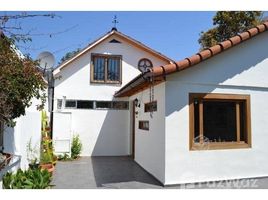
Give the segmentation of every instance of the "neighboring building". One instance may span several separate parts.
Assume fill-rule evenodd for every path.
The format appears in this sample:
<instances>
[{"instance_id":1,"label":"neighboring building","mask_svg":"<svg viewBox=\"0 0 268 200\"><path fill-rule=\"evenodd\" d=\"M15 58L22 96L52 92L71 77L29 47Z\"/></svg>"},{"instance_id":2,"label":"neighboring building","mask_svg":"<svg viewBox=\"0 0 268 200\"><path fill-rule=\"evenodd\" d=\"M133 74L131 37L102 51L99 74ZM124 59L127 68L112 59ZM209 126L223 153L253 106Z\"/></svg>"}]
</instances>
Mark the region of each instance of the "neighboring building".
<instances>
[{"instance_id":1,"label":"neighboring building","mask_svg":"<svg viewBox=\"0 0 268 200\"><path fill-rule=\"evenodd\" d=\"M18 118L14 120L16 122L16 126L14 128L6 126L3 126L3 136L2 134L3 142L3 152L11 154L15 156L15 160L17 160L17 156L21 157L20 163L15 168L28 169L27 145L31 141L31 146L36 148L38 152L40 148L41 138L41 112L36 109L36 105L40 104L40 102L33 98L31 107L25 109L25 115ZM37 158L39 157L37 153Z\"/></svg>"},{"instance_id":2,"label":"neighboring building","mask_svg":"<svg viewBox=\"0 0 268 200\"><path fill-rule=\"evenodd\" d=\"M28 168L27 151L27 145L31 140L31 145L38 150L40 149L41 133L41 112L37 110L36 106L40 104L40 103L37 99L33 98L31 102L31 106L25 109L25 115L14 119L16 123L15 127L9 127L5 125L3 121L0 121L0 152L1 152L13 155L8 167L15 165L12 168L12 170L20 168L24 169ZM24 58L24 56L16 47L12 46L10 47L15 51L19 58ZM6 36L0 31L0 35L1 39ZM0 173L0 181L1 179L2 173ZM6 167L5 170L6 172Z\"/></svg>"},{"instance_id":3,"label":"neighboring building","mask_svg":"<svg viewBox=\"0 0 268 200\"><path fill-rule=\"evenodd\" d=\"M268 78L268 21L261 25L181 61L175 62L141 44L117 31L113 30L58 67L54 72L55 80L55 96L53 128L53 136L56 150L60 153L68 150L72 134L79 134L82 140L83 146L82 155L91 156L132 155L137 163L154 176L164 185L243 178L268 176L267 148L268 138ZM137 66L144 65L144 58L149 59L147 69L144 73L140 73ZM150 62L153 66L150 70Z\"/></svg>"}]
</instances>

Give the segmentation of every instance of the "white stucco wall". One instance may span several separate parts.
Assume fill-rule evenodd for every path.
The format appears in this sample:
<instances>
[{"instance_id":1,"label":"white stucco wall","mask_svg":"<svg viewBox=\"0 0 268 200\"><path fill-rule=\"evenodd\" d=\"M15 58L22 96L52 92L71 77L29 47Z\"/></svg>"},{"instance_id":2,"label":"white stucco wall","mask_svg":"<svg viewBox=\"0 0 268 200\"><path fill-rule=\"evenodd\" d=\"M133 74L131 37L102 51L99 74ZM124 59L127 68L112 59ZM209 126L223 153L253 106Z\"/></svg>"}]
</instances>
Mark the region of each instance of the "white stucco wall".
<instances>
[{"instance_id":1,"label":"white stucco wall","mask_svg":"<svg viewBox=\"0 0 268 200\"><path fill-rule=\"evenodd\" d=\"M167 63L138 48L131 45L113 35L74 61L64 68L58 73L55 71L57 77L61 76L61 79L56 79L55 86L55 99L61 99L65 95L67 99L88 100L113 100L115 91L119 90L122 86L131 80L140 73L137 67L138 61L142 58L149 58L155 66L162 65ZM83 145L82 155L86 156L97 155L130 155L130 137L129 124L130 120L129 115L129 110L104 110L66 109L62 112L71 112L71 132L80 135ZM122 55L122 85L111 85L90 83L90 62L92 53ZM113 39L117 39L123 43L109 43ZM58 123L59 128L61 125L54 118L54 124ZM124 100L128 101L128 98L118 99L119 100ZM56 109L56 100L54 108ZM62 124L63 128L64 130L64 124Z\"/></svg>"},{"instance_id":2,"label":"white stucco wall","mask_svg":"<svg viewBox=\"0 0 268 200\"><path fill-rule=\"evenodd\" d=\"M27 144L30 140L31 138L33 148L35 146L38 150L40 149L41 131L41 112L37 110L36 111L36 106L40 103L38 100L34 99L32 100L32 104L28 109L27 107L25 115L20 117L15 120L17 125L13 128L9 127L5 127L4 130L4 152L14 154L20 156L21 156L21 162L19 166L16 166L24 169L28 168L27 151L27 147L26 149Z\"/></svg>"},{"instance_id":3,"label":"white stucco wall","mask_svg":"<svg viewBox=\"0 0 268 200\"><path fill-rule=\"evenodd\" d=\"M119 39L115 36L110 37L71 63L69 64L58 73L57 72L56 77L62 76L60 79L56 79L55 84L55 98L62 98L62 96L66 96L67 99L75 99L79 98L83 99L100 100L112 100L113 98L114 92L118 90L124 85L137 76L141 72L137 69L138 61L142 58L147 58L151 60L154 66L159 66L167 63L144 51ZM111 84L109 85L90 83L90 70L91 54L93 53L107 54L118 55L122 55L122 85ZM116 39L123 43L109 43L112 39Z\"/></svg>"},{"instance_id":4,"label":"white stucco wall","mask_svg":"<svg viewBox=\"0 0 268 200\"><path fill-rule=\"evenodd\" d=\"M167 77L166 86L165 114L166 116L166 133L165 144L166 150L165 161L165 184L174 184L195 182L221 180L252 177L268 176L268 162L267 158L268 152L268 103L268 81L267 77L268 71L268 33L266 32L258 36L204 62L194 67ZM251 120L252 148L246 149L242 149L195 151L189 151L189 116L188 97L191 92L204 93L217 93L246 94L250 95L251 101Z\"/></svg>"},{"instance_id":5,"label":"white stucco wall","mask_svg":"<svg viewBox=\"0 0 268 200\"><path fill-rule=\"evenodd\" d=\"M150 102L150 90L148 89L133 96L129 99L132 101L136 98L140 101L140 108L137 107L136 110L139 114L136 114L135 123L135 161L150 173L163 183L165 179L164 175L165 169L165 82L154 87L154 98L157 102L157 111L150 115L150 112L144 112L144 104ZM142 130L138 128L139 120L149 120L149 130Z\"/></svg>"}]
</instances>

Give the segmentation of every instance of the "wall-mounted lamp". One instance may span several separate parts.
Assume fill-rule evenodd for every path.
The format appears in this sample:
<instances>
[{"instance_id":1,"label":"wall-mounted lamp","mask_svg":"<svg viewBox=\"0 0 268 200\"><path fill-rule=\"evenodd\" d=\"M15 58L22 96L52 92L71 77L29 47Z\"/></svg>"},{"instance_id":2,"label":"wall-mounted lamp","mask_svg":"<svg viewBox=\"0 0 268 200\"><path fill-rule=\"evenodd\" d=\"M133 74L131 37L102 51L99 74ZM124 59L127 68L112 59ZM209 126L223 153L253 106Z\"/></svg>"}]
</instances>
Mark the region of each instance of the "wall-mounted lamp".
<instances>
[{"instance_id":1,"label":"wall-mounted lamp","mask_svg":"<svg viewBox=\"0 0 268 200\"><path fill-rule=\"evenodd\" d=\"M136 98L135 97L134 104L135 102L135 107L140 107L140 103L138 99Z\"/></svg>"}]
</instances>

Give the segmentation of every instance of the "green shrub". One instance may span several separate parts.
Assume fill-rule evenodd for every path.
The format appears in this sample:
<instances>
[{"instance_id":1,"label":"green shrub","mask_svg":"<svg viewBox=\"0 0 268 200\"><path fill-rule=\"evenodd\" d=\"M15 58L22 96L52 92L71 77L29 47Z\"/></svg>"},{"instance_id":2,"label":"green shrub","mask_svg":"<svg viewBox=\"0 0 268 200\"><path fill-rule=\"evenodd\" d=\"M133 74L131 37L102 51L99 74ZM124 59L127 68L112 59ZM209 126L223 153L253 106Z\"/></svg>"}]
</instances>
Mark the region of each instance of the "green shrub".
<instances>
[{"instance_id":1,"label":"green shrub","mask_svg":"<svg viewBox=\"0 0 268 200\"><path fill-rule=\"evenodd\" d=\"M39 168L34 168L36 169L30 169L23 171L20 168L17 172L13 173L8 173L4 175L3 180L3 187L6 189L46 189L51 187L50 183L52 179L51 175L47 170L43 170Z\"/></svg>"},{"instance_id":2,"label":"green shrub","mask_svg":"<svg viewBox=\"0 0 268 200\"><path fill-rule=\"evenodd\" d=\"M57 159L61 161L70 161L73 159L66 153L65 153L61 155L58 155Z\"/></svg>"},{"instance_id":3,"label":"green shrub","mask_svg":"<svg viewBox=\"0 0 268 200\"><path fill-rule=\"evenodd\" d=\"M40 163L44 164L51 163L53 162L53 158L51 153L49 152L45 152L41 154Z\"/></svg>"},{"instance_id":4,"label":"green shrub","mask_svg":"<svg viewBox=\"0 0 268 200\"><path fill-rule=\"evenodd\" d=\"M80 140L79 135L74 135L72 139L71 150L71 158L75 159L80 155L82 148L82 144Z\"/></svg>"}]
</instances>

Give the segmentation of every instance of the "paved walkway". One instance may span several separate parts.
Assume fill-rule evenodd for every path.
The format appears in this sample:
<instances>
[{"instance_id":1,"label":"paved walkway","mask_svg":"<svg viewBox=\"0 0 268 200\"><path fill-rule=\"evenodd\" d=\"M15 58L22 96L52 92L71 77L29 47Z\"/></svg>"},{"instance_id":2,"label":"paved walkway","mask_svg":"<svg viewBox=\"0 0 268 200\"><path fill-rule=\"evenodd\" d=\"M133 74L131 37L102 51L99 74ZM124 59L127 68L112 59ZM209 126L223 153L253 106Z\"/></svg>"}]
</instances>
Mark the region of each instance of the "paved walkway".
<instances>
[{"instance_id":1,"label":"paved walkway","mask_svg":"<svg viewBox=\"0 0 268 200\"><path fill-rule=\"evenodd\" d=\"M52 185L54 183L56 189L94 189L99 188L103 189L107 188L117 189L115 188L128 189L150 189L163 188L159 182L136 163L129 157L83 157L75 161L58 162L53 177ZM268 189L268 178L247 179L228 181L189 184L164 187L172 189L181 188L190 188L201 189L208 188L212 189L217 188L221 189L232 188L237 188L264 189Z\"/></svg>"},{"instance_id":2,"label":"paved walkway","mask_svg":"<svg viewBox=\"0 0 268 200\"><path fill-rule=\"evenodd\" d=\"M131 189L156 188L161 188L160 183L153 177L144 170L138 165L129 157L83 157L75 161L58 162L54 173L53 178L52 184L54 184L56 189L73 189L77 188L81 189L92 188L90 189L99 188L127 188Z\"/></svg>"}]
</instances>

